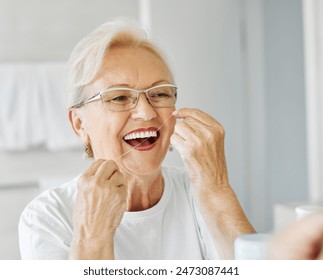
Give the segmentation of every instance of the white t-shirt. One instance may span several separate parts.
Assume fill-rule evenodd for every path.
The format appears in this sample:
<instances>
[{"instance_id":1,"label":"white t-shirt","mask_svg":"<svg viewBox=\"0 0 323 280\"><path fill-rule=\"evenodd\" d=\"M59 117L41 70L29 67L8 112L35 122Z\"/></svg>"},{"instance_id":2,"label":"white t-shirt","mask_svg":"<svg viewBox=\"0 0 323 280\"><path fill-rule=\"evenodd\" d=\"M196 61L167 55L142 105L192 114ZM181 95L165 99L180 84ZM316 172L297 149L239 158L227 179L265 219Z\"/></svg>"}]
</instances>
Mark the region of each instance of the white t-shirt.
<instances>
[{"instance_id":1,"label":"white t-shirt","mask_svg":"<svg viewBox=\"0 0 323 280\"><path fill-rule=\"evenodd\" d=\"M205 223L193 199L192 190L187 174L184 170L163 167L163 173L165 185L163 194L159 202L151 208L143 211L125 213L115 235L115 259L192 259L218 259L216 250ZM59 187L50 189L37 196L24 210L21 216L19 226L19 240L22 259L68 259L69 250L72 238L73 226L72 218L77 189L76 184L77 178L72 181Z\"/></svg>"}]
</instances>

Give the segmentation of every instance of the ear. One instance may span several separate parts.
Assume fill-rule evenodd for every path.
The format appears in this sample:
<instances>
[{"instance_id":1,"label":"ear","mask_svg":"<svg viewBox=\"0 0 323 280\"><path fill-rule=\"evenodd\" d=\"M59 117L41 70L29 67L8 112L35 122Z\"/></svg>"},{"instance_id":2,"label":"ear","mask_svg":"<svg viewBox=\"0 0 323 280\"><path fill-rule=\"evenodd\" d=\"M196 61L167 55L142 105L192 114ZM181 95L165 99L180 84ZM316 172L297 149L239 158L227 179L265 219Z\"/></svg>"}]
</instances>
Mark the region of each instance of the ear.
<instances>
[{"instance_id":1,"label":"ear","mask_svg":"<svg viewBox=\"0 0 323 280\"><path fill-rule=\"evenodd\" d=\"M86 140L81 138L85 135L85 131L83 123L83 119L82 115L80 111L76 109L70 109L68 112L69 120L72 127L76 135L83 140Z\"/></svg>"}]
</instances>

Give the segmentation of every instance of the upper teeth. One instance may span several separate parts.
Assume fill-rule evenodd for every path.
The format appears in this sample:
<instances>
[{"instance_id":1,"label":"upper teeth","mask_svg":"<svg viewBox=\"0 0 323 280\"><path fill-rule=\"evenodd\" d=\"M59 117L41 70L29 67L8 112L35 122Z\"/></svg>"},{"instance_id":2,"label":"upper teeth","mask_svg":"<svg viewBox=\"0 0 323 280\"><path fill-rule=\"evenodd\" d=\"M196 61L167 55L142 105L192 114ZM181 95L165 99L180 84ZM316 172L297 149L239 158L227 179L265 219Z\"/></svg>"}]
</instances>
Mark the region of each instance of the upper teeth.
<instances>
[{"instance_id":1,"label":"upper teeth","mask_svg":"<svg viewBox=\"0 0 323 280\"><path fill-rule=\"evenodd\" d=\"M129 140L139 138L156 137L157 137L157 132L155 131L148 131L144 132L140 132L134 133L129 134L124 137L125 140Z\"/></svg>"}]
</instances>

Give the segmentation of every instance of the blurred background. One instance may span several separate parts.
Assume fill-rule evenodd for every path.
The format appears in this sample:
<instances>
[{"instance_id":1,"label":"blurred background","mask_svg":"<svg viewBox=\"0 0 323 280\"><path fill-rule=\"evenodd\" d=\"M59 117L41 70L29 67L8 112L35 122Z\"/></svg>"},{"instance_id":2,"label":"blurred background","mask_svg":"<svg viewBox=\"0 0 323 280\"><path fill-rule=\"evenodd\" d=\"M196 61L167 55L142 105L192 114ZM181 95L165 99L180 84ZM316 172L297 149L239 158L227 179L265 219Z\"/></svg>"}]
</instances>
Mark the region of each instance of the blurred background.
<instances>
[{"instance_id":1,"label":"blurred background","mask_svg":"<svg viewBox=\"0 0 323 280\"><path fill-rule=\"evenodd\" d=\"M119 0L55 0L0 0L0 238L0 259L19 259L17 228L20 213L29 201L40 192L47 188L58 185L76 176L91 163L83 160L81 143L73 134L67 119L65 80L66 60L77 42L100 24L118 16L126 16L138 20L147 30L150 36L165 52L174 74L179 90L178 107L194 107L206 111L222 123L226 131L226 153L231 185L235 190L249 218L259 232L273 232L283 227L294 219L294 207L301 204L319 204L323 200L322 179L323 152L321 147L323 124L320 76L322 69L322 35L320 17L323 1L316 0ZM183 166L177 151L168 154L164 165Z\"/></svg>"}]
</instances>

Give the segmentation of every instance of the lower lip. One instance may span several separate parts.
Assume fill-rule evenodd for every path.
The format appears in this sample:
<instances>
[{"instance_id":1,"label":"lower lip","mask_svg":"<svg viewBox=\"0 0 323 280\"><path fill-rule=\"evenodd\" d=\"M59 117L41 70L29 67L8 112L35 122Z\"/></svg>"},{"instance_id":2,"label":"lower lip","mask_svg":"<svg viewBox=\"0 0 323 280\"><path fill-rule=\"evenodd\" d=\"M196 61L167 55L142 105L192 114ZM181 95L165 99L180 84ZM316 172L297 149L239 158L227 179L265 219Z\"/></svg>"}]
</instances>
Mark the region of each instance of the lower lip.
<instances>
[{"instance_id":1,"label":"lower lip","mask_svg":"<svg viewBox=\"0 0 323 280\"><path fill-rule=\"evenodd\" d=\"M152 149L156 146L158 141L159 141L159 137L153 144L142 146L143 145L139 145L136 147L132 146L127 143L130 146L134 149L140 151L148 151Z\"/></svg>"}]
</instances>

